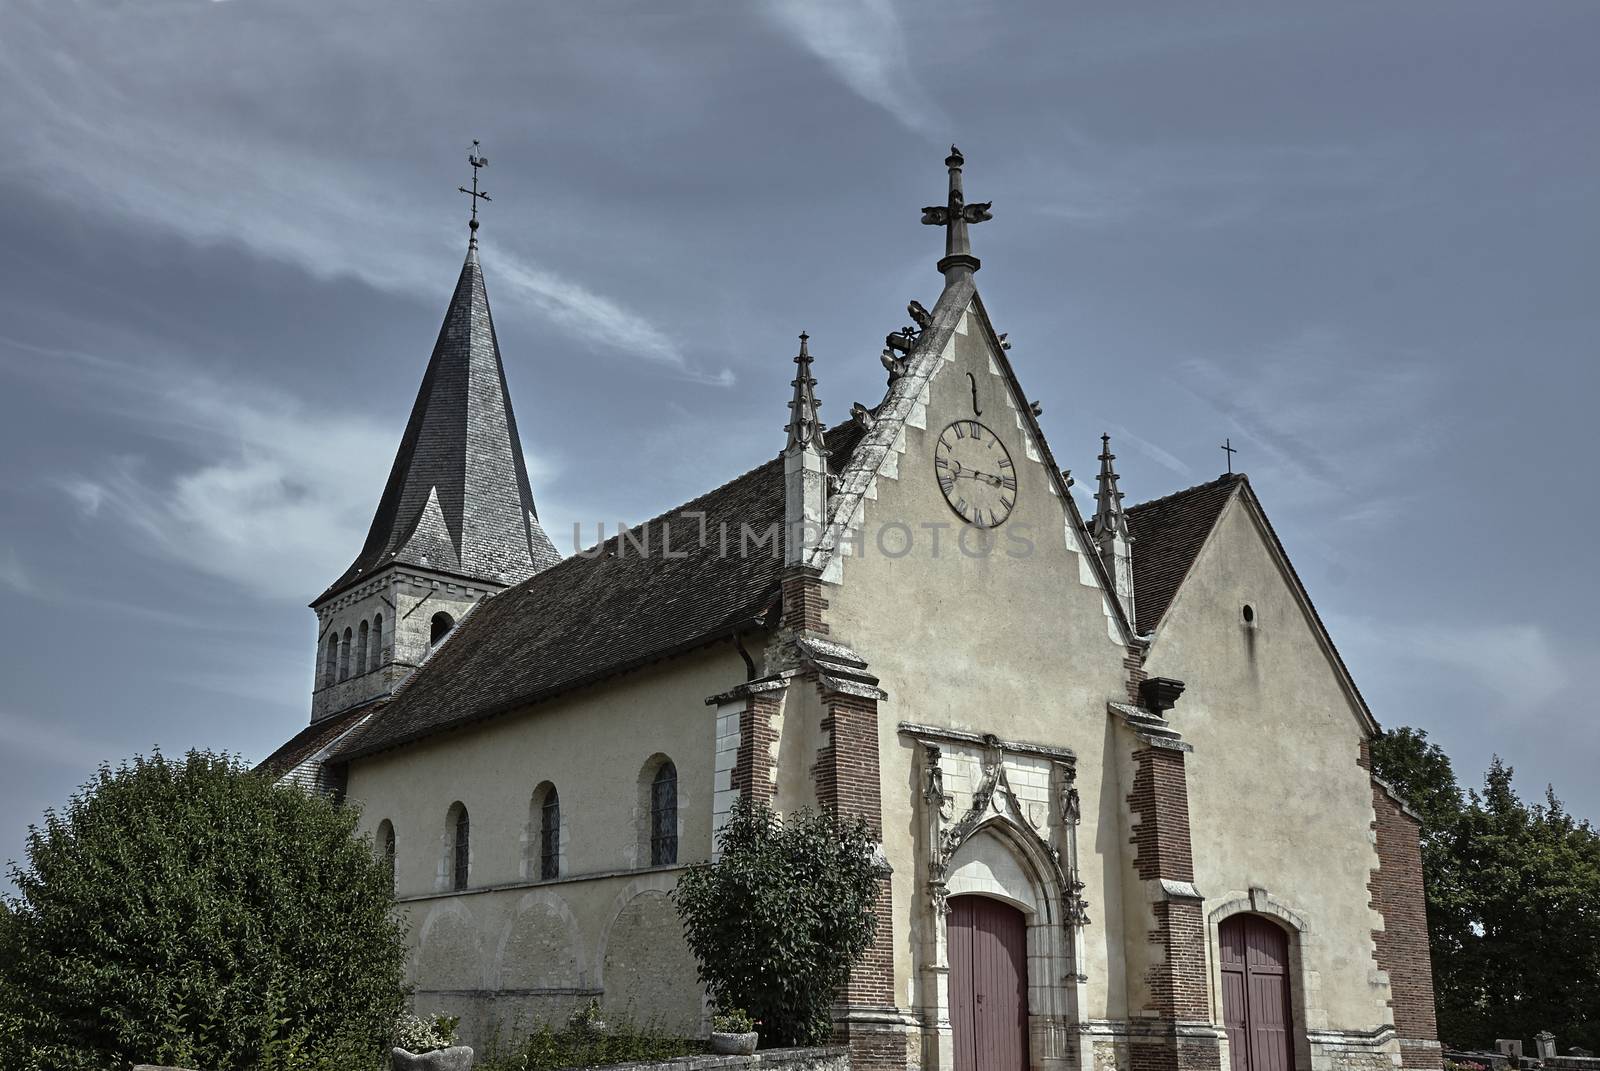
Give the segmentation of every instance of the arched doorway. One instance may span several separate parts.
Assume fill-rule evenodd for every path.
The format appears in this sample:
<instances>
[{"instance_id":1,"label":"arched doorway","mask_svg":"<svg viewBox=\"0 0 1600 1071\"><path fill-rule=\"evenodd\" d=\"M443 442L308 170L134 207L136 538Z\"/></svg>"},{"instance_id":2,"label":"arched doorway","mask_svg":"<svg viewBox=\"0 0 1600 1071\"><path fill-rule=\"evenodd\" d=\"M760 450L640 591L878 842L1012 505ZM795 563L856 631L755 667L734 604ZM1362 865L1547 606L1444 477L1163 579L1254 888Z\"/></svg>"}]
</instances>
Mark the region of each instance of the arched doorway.
<instances>
[{"instance_id":1,"label":"arched doorway","mask_svg":"<svg viewBox=\"0 0 1600 1071\"><path fill-rule=\"evenodd\" d=\"M950 1005L955 1071L1024 1071L1029 1065L1028 1040L1028 1001L1026 919L1021 911L989 896L951 896L947 928Z\"/></svg>"},{"instance_id":2,"label":"arched doorway","mask_svg":"<svg viewBox=\"0 0 1600 1071\"><path fill-rule=\"evenodd\" d=\"M1290 995L1289 944L1287 932L1262 915L1242 914L1225 919L1218 928L1224 1019L1229 1046L1231 1071L1292 1071Z\"/></svg>"}]
</instances>

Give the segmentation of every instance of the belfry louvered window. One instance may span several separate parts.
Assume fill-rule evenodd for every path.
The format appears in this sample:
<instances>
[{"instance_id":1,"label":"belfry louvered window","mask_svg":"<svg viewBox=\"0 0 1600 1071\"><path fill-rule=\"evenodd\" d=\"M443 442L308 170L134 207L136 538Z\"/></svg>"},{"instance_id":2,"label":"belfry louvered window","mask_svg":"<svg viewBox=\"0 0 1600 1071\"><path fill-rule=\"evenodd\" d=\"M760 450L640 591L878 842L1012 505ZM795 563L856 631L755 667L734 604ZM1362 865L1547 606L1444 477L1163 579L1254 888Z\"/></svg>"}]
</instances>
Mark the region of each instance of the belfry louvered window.
<instances>
[{"instance_id":1,"label":"belfry louvered window","mask_svg":"<svg viewBox=\"0 0 1600 1071\"><path fill-rule=\"evenodd\" d=\"M677 856L677 780L675 766L667 760L656 771L651 788L651 865L675 864Z\"/></svg>"},{"instance_id":2,"label":"belfry louvered window","mask_svg":"<svg viewBox=\"0 0 1600 1071\"><path fill-rule=\"evenodd\" d=\"M546 793L541 806L540 841L540 864L539 873L542 880L559 878L560 823L560 806L558 793L552 785Z\"/></svg>"}]
</instances>

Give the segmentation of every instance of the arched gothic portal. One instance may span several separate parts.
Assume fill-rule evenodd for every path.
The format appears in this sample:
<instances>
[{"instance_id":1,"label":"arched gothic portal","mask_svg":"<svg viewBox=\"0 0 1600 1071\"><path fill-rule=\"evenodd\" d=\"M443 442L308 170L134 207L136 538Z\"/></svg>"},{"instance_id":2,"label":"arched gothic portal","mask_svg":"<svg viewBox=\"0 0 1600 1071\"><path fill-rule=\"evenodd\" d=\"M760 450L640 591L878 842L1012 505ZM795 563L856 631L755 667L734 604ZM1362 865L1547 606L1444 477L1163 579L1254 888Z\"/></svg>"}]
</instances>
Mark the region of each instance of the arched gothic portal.
<instances>
[{"instance_id":1,"label":"arched gothic portal","mask_svg":"<svg viewBox=\"0 0 1600 1071\"><path fill-rule=\"evenodd\" d=\"M931 1071L963 1071L962 1044L980 1032L994 1033L1012 1005L1005 1003L999 1016L979 1016L965 1003L984 991L986 1000L1019 1001L1023 1019L1011 1061L1029 1070L1077 1068L1082 1047L1076 1032L1084 1005L1081 934L1086 915L1076 874L1077 798L1071 752L1030 747L1029 752L1007 754L1013 746L989 737L971 743L922 740L924 847L928 895L916 905L925 939L921 956L923 1037L923 1066ZM1011 978L1020 979L1018 992L1008 990ZM952 789L944 787L948 770Z\"/></svg>"}]
</instances>

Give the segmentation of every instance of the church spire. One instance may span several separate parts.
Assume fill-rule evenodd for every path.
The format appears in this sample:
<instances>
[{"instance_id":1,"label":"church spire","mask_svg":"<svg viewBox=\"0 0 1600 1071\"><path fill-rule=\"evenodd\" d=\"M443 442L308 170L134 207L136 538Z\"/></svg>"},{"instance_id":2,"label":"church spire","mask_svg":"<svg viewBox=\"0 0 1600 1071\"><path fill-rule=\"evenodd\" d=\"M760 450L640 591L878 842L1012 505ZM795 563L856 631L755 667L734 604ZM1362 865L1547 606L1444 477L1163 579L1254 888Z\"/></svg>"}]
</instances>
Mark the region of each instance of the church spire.
<instances>
[{"instance_id":1,"label":"church spire","mask_svg":"<svg viewBox=\"0 0 1600 1071\"><path fill-rule=\"evenodd\" d=\"M1110 434L1103 434L1096 498L1096 514L1090 531L1128 619L1134 620L1134 596L1131 557L1132 538L1130 534L1126 514L1122 504L1124 496L1118 486L1118 476L1113 465L1117 456L1110 451Z\"/></svg>"},{"instance_id":2,"label":"church spire","mask_svg":"<svg viewBox=\"0 0 1600 1071\"><path fill-rule=\"evenodd\" d=\"M520 582L561 560L538 519L478 255L476 207L488 196L478 188L476 173L486 163L474 146L472 195L474 208L466 256L364 545L351 565L312 605L319 619L318 667L313 698L313 721L388 695L480 598Z\"/></svg>"},{"instance_id":3,"label":"church spire","mask_svg":"<svg viewBox=\"0 0 1600 1071\"><path fill-rule=\"evenodd\" d=\"M789 565L808 565L821 540L827 509L827 451L816 393L807 333L801 332L799 353L794 359L796 374L791 384L793 391L784 453L785 485L785 563Z\"/></svg>"},{"instance_id":4,"label":"church spire","mask_svg":"<svg viewBox=\"0 0 1600 1071\"><path fill-rule=\"evenodd\" d=\"M969 276L981 267L979 259L971 254L967 226L990 220L992 202L966 204L962 184L963 155L954 144L945 162L948 172L948 200L945 206L928 206L923 209L922 224L946 227L945 255L938 263L937 267L950 283L963 276Z\"/></svg>"}]
</instances>

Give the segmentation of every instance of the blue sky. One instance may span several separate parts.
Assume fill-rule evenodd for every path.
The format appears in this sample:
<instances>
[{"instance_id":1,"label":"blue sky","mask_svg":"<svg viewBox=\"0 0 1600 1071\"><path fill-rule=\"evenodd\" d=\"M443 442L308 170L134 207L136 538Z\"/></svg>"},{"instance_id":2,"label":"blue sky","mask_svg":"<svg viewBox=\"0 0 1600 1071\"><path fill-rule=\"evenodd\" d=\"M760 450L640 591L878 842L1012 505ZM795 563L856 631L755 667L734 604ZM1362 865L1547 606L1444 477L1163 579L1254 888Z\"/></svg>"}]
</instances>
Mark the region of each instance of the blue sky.
<instances>
[{"instance_id":1,"label":"blue sky","mask_svg":"<svg viewBox=\"0 0 1600 1071\"><path fill-rule=\"evenodd\" d=\"M920 206L943 200L942 156L953 140L967 153L969 198L994 200L995 220L974 231L980 286L1061 461L1090 477L1101 431L1113 433L1129 500L1151 498L1216 476L1230 437L1380 721L1427 727L1470 781L1499 752L1531 796L1550 781L1577 811L1600 816L1600 719L1586 685L1600 670L1599 586L1588 553L1600 508L1594 475L1600 163L1600 9L1588 2L1233 5L948 4L853 0L806 4L431 2L424 0L9 0L0 47L0 590L7 602L0 662L0 859L20 855L25 828L107 758L200 745L262 757L308 719L314 629L306 605L358 550L461 261L469 139L489 155L483 261L540 511L557 545L570 550L573 521L642 519L750 467L781 447L795 334L808 329L827 418L881 394L878 348L911 297L932 304L941 236L917 224Z\"/></svg>"}]
</instances>

